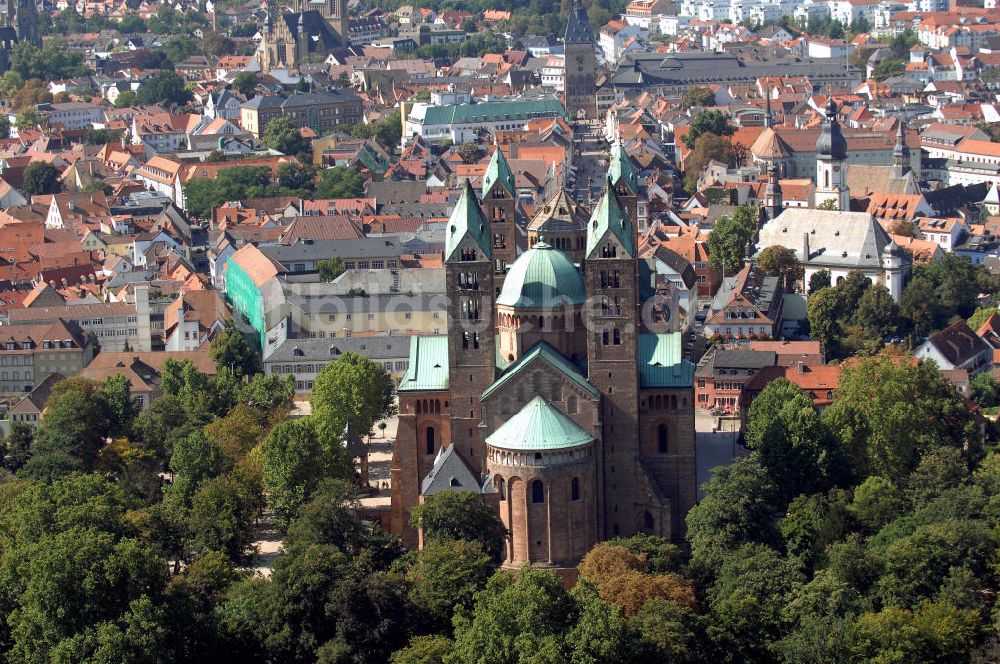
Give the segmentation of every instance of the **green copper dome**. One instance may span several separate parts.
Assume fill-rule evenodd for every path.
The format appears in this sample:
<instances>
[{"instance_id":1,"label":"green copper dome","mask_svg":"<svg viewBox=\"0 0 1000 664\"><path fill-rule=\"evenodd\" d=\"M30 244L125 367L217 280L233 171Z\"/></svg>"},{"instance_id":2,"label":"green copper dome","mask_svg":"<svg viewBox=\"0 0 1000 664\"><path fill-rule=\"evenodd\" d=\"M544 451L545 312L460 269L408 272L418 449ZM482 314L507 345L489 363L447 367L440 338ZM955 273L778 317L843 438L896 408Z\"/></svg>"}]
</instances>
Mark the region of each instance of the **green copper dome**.
<instances>
[{"instance_id":1,"label":"green copper dome","mask_svg":"<svg viewBox=\"0 0 1000 664\"><path fill-rule=\"evenodd\" d=\"M582 275L565 254L544 242L540 241L518 258L509 269L496 304L521 308L543 309L556 308L570 304L583 304L587 298Z\"/></svg>"},{"instance_id":2,"label":"green copper dome","mask_svg":"<svg viewBox=\"0 0 1000 664\"><path fill-rule=\"evenodd\" d=\"M591 442L595 439L572 420L543 398L537 396L485 440L492 447L508 450L527 451L550 451L577 447Z\"/></svg>"}]
</instances>

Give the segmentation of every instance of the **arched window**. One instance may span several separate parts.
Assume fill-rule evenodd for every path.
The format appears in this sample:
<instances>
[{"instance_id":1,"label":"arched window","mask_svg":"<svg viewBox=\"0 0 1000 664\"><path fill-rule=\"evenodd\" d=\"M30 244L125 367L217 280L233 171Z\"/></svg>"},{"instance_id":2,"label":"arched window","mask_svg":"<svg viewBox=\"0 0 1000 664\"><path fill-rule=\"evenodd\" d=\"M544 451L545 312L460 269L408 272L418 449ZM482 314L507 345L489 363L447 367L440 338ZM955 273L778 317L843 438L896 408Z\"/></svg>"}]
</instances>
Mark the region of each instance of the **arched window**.
<instances>
[{"instance_id":1,"label":"arched window","mask_svg":"<svg viewBox=\"0 0 1000 664\"><path fill-rule=\"evenodd\" d=\"M567 414L576 414L578 407L577 401L577 397L570 395L567 400Z\"/></svg>"},{"instance_id":2,"label":"arched window","mask_svg":"<svg viewBox=\"0 0 1000 664\"><path fill-rule=\"evenodd\" d=\"M498 476L496 481L496 485L500 500L506 500L506 491L505 482L503 478Z\"/></svg>"},{"instance_id":3,"label":"arched window","mask_svg":"<svg viewBox=\"0 0 1000 664\"><path fill-rule=\"evenodd\" d=\"M571 482L571 501L580 501L580 486L578 478L574 477Z\"/></svg>"},{"instance_id":4,"label":"arched window","mask_svg":"<svg viewBox=\"0 0 1000 664\"><path fill-rule=\"evenodd\" d=\"M531 495L532 503L540 504L545 502L544 490L544 486L541 480L533 480L531 487Z\"/></svg>"},{"instance_id":5,"label":"arched window","mask_svg":"<svg viewBox=\"0 0 1000 664\"><path fill-rule=\"evenodd\" d=\"M435 431L434 427L428 427L426 430L426 454L435 454Z\"/></svg>"},{"instance_id":6,"label":"arched window","mask_svg":"<svg viewBox=\"0 0 1000 664\"><path fill-rule=\"evenodd\" d=\"M658 427L658 452L665 455L668 451L668 428L666 424L660 424Z\"/></svg>"}]
</instances>

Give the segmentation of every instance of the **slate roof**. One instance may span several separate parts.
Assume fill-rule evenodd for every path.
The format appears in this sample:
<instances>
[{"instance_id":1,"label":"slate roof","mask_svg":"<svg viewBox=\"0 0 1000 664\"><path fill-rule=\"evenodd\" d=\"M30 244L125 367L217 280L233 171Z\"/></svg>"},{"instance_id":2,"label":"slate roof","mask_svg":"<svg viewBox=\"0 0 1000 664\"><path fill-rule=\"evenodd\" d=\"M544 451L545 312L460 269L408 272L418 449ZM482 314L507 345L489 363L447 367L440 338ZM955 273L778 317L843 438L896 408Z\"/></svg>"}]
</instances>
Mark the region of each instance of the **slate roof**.
<instances>
[{"instance_id":1,"label":"slate roof","mask_svg":"<svg viewBox=\"0 0 1000 664\"><path fill-rule=\"evenodd\" d=\"M483 488L475 474L471 471L460 455L456 453L454 445L449 445L440 449L432 468L423 480L421 487L421 495L430 496L445 490L459 490L481 492Z\"/></svg>"},{"instance_id":2,"label":"slate roof","mask_svg":"<svg viewBox=\"0 0 1000 664\"><path fill-rule=\"evenodd\" d=\"M927 341L950 363L954 366L958 366L987 351L991 348L983 339L970 329L964 320L959 320L945 329L931 335Z\"/></svg>"},{"instance_id":3,"label":"slate roof","mask_svg":"<svg viewBox=\"0 0 1000 664\"><path fill-rule=\"evenodd\" d=\"M801 208L786 208L781 214L765 223L759 233L756 248L757 253L770 246L779 245L795 250L798 261L805 263L856 268L880 269L882 250L891 242L891 238L872 215L866 212L831 211ZM805 235L809 238L809 257L803 257Z\"/></svg>"},{"instance_id":4,"label":"slate roof","mask_svg":"<svg viewBox=\"0 0 1000 664\"><path fill-rule=\"evenodd\" d=\"M595 37L586 10L575 0L570 10L565 34L564 43L569 44L590 44L595 43Z\"/></svg>"}]
</instances>

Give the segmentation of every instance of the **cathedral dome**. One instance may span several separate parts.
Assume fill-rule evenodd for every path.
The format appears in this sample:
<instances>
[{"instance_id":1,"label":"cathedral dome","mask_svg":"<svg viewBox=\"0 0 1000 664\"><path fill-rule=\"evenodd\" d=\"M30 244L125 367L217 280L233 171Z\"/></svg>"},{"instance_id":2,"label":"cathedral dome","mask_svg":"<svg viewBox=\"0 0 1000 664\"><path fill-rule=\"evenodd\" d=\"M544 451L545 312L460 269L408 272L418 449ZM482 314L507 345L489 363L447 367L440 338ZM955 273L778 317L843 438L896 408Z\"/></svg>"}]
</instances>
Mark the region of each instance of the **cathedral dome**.
<instances>
[{"instance_id":1,"label":"cathedral dome","mask_svg":"<svg viewBox=\"0 0 1000 664\"><path fill-rule=\"evenodd\" d=\"M540 309L551 309L573 304L582 304L586 299L586 291L582 275L565 254L541 240L519 257L510 268L506 276L497 304L517 308Z\"/></svg>"}]
</instances>

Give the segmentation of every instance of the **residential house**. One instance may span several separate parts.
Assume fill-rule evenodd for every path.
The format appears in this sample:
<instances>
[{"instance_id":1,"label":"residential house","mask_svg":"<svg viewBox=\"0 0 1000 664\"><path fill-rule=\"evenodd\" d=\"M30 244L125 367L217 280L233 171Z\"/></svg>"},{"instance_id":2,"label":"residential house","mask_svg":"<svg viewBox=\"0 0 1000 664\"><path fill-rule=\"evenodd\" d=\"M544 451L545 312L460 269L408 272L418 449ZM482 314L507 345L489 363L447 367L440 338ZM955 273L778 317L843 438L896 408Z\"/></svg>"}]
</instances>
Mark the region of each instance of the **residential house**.
<instances>
[{"instance_id":1,"label":"residential house","mask_svg":"<svg viewBox=\"0 0 1000 664\"><path fill-rule=\"evenodd\" d=\"M780 277L766 277L761 270L752 264L747 264L737 275L725 278L713 301L705 323L705 336L748 341L760 338L777 338L781 329L783 300L783 288Z\"/></svg>"},{"instance_id":2,"label":"residential house","mask_svg":"<svg viewBox=\"0 0 1000 664\"><path fill-rule=\"evenodd\" d=\"M993 349L985 340L970 329L964 320L959 320L943 330L934 333L923 343L914 350L914 356L920 359L929 359L934 361L941 370L954 370L959 369L967 371L970 375L990 369L993 359Z\"/></svg>"},{"instance_id":3,"label":"residential house","mask_svg":"<svg viewBox=\"0 0 1000 664\"><path fill-rule=\"evenodd\" d=\"M93 358L95 346L75 322L57 318L53 320L4 325L0 330L0 394L11 394L28 393L40 384L50 374L56 373L66 376L74 376Z\"/></svg>"}]
</instances>

